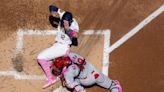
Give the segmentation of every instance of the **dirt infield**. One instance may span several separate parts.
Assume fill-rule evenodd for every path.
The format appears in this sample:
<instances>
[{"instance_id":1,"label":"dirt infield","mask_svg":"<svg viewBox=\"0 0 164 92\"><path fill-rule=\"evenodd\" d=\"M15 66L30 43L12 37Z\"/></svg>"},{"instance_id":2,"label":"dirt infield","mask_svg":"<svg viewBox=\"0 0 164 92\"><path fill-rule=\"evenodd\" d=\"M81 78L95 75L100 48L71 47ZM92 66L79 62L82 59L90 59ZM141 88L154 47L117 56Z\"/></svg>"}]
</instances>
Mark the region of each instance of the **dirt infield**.
<instances>
[{"instance_id":1,"label":"dirt infield","mask_svg":"<svg viewBox=\"0 0 164 92\"><path fill-rule=\"evenodd\" d=\"M53 3L65 10L71 11L76 19L77 19L80 27L80 32L79 36L80 42L80 46L77 48L73 48L73 52L74 51L80 54L88 59L92 63L100 70L102 70L102 59L103 55L104 39L102 35L84 36L82 33L87 30L103 30L110 29L111 33L110 44L112 45L141 22L143 20L153 12L159 8L160 6L164 5L164 0L106 0L103 1L97 0L46 0L48 1L40 0L1 0L0 5L0 67L0 71L11 71L15 70L23 74L25 73L29 75L42 75L43 73L38 65L37 66L36 57L40 51L54 43L54 35L48 36L40 36L28 35L24 36L23 41L23 46L22 51L24 52L16 56L15 57L16 43L16 37L18 29L49 30L53 29L50 25L48 19L48 5ZM164 71L163 66L164 48L164 36L163 38L164 30L164 13L162 13L148 24L145 26L136 34L119 47L110 53L109 62L110 60L109 69L109 77L113 79L118 79L123 87L123 92L164 92ZM43 80L18 80L11 76L0 76L0 81L3 81L0 86L0 92L52 92L56 88L60 86L59 82L51 87L47 89L42 89ZM87 89L87 92L92 92L96 91L103 92L108 92L104 89L96 86L95 87Z\"/></svg>"}]
</instances>

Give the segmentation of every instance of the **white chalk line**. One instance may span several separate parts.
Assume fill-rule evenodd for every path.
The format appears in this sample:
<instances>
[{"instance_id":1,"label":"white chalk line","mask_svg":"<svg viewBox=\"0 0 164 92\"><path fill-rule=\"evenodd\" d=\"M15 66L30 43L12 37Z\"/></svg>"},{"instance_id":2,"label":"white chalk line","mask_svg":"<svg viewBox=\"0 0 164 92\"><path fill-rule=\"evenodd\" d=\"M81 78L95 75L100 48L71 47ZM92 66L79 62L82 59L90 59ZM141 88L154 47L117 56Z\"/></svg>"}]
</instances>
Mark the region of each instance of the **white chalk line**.
<instances>
[{"instance_id":1,"label":"white chalk line","mask_svg":"<svg viewBox=\"0 0 164 92\"><path fill-rule=\"evenodd\" d=\"M41 76L37 75L28 75L21 73L20 73L16 71L0 71L0 76L3 76L1 77L5 76L9 76L13 77L13 75L15 79L20 80L30 80L28 79L33 80L41 80L45 79L45 76L39 75Z\"/></svg>"},{"instance_id":2,"label":"white chalk line","mask_svg":"<svg viewBox=\"0 0 164 92\"><path fill-rule=\"evenodd\" d=\"M141 22L134 28L131 30L116 42L112 45L109 47L108 52L110 53L114 50L120 46L133 36L138 32L142 30L141 29L149 23L158 16L162 13L163 13L164 9L164 5L162 5L162 6L151 14Z\"/></svg>"},{"instance_id":3,"label":"white chalk line","mask_svg":"<svg viewBox=\"0 0 164 92\"><path fill-rule=\"evenodd\" d=\"M103 64L102 72L106 75L108 75L109 59L109 53L106 51L109 49L109 45L110 41L109 43L110 39L109 41L110 35L110 30L96 30L98 31L90 30L86 30L81 34L86 35L104 35L104 47L103 51L104 51L103 55L103 59L102 66ZM58 30L33 30L23 29L19 29L17 32L16 47L15 55L13 56L16 56L18 54L24 52L22 51L23 47L23 37L26 35L43 35L41 36L48 35L55 35L57 31ZM14 79L23 80L40 80L45 79L45 76L41 75L42 76L36 75L30 75L22 74L16 71L0 71L0 76L13 76L16 78Z\"/></svg>"},{"instance_id":4,"label":"white chalk line","mask_svg":"<svg viewBox=\"0 0 164 92\"><path fill-rule=\"evenodd\" d=\"M24 36L23 31L19 30L18 30L16 38L16 49L14 57L18 54L21 53L22 53L23 41L22 42L23 38L23 34Z\"/></svg>"},{"instance_id":5,"label":"white chalk line","mask_svg":"<svg viewBox=\"0 0 164 92\"><path fill-rule=\"evenodd\" d=\"M107 76L108 76L109 64L110 63L109 58L109 54L108 50L110 46L110 43L111 31L105 31L104 34L104 45L103 58L103 62L102 73L106 75Z\"/></svg>"}]
</instances>

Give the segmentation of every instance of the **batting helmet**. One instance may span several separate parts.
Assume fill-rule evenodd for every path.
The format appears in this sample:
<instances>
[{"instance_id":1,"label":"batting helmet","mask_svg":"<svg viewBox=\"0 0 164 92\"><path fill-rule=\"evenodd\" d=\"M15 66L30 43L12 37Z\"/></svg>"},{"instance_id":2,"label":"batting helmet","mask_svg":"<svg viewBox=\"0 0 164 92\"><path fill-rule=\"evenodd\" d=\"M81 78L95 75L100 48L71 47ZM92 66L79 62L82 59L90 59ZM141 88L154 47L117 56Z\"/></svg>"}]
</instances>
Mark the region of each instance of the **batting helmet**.
<instances>
[{"instance_id":1,"label":"batting helmet","mask_svg":"<svg viewBox=\"0 0 164 92\"><path fill-rule=\"evenodd\" d=\"M70 26L73 20L73 16L71 12L65 12L61 20L61 27L64 27L64 20L69 21L69 26Z\"/></svg>"}]
</instances>

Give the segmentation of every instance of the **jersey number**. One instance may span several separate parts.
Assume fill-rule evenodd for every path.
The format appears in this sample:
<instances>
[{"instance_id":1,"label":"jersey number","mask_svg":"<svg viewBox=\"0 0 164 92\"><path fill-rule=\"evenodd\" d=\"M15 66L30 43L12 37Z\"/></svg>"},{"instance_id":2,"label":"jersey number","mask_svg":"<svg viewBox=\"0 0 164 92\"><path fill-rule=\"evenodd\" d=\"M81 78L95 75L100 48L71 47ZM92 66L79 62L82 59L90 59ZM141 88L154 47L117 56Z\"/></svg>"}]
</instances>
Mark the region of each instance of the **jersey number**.
<instances>
[{"instance_id":1,"label":"jersey number","mask_svg":"<svg viewBox=\"0 0 164 92\"><path fill-rule=\"evenodd\" d=\"M65 36L66 35L61 35L61 39L64 40Z\"/></svg>"}]
</instances>

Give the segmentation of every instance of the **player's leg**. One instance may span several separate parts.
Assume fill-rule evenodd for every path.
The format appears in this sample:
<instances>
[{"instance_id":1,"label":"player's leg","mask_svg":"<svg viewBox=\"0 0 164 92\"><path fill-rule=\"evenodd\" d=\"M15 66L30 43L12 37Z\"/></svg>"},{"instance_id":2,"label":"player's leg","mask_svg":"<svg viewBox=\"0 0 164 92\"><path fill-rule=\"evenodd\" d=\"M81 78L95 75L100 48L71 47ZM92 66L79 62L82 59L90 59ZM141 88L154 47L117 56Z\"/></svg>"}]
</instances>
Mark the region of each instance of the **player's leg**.
<instances>
[{"instance_id":1,"label":"player's leg","mask_svg":"<svg viewBox=\"0 0 164 92\"><path fill-rule=\"evenodd\" d=\"M96 83L96 80L94 76L95 75L89 74L88 75L80 79L79 80L80 84L84 85L85 86L90 86Z\"/></svg>"},{"instance_id":2,"label":"player's leg","mask_svg":"<svg viewBox=\"0 0 164 92\"><path fill-rule=\"evenodd\" d=\"M54 45L44 50L38 55L37 59L40 59L51 60L58 57L63 56L67 53L68 50L69 52L70 47L66 45L58 43L55 43Z\"/></svg>"},{"instance_id":3,"label":"player's leg","mask_svg":"<svg viewBox=\"0 0 164 92\"><path fill-rule=\"evenodd\" d=\"M64 56L69 48L68 47L61 44L54 44L54 45L49 48L48 48L44 50L39 54L37 58L38 62L41 66L47 78L47 83L42 87L45 88L49 86L55 82L56 81L56 77L54 77L51 73L51 68L50 70L51 63L50 59L51 60L57 57Z\"/></svg>"},{"instance_id":4,"label":"player's leg","mask_svg":"<svg viewBox=\"0 0 164 92\"><path fill-rule=\"evenodd\" d=\"M42 87L45 88L56 82L56 77L52 75L50 68L51 64L52 63L46 60L40 59L38 59L38 62L45 74L47 79L46 80L46 84Z\"/></svg>"},{"instance_id":5,"label":"player's leg","mask_svg":"<svg viewBox=\"0 0 164 92\"><path fill-rule=\"evenodd\" d=\"M73 80L77 82L75 83L79 83L79 85L78 85L73 88L73 92L86 92L84 88L80 83L80 80L78 79Z\"/></svg>"},{"instance_id":6,"label":"player's leg","mask_svg":"<svg viewBox=\"0 0 164 92\"><path fill-rule=\"evenodd\" d=\"M108 77L101 73L98 74L101 76L98 77L96 81L97 85L98 85L107 89L111 90L111 92L122 92L122 89L120 83L118 81L109 79Z\"/></svg>"}]
</instances>

